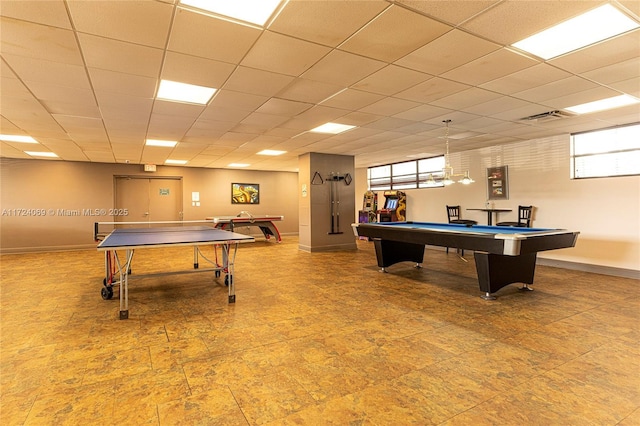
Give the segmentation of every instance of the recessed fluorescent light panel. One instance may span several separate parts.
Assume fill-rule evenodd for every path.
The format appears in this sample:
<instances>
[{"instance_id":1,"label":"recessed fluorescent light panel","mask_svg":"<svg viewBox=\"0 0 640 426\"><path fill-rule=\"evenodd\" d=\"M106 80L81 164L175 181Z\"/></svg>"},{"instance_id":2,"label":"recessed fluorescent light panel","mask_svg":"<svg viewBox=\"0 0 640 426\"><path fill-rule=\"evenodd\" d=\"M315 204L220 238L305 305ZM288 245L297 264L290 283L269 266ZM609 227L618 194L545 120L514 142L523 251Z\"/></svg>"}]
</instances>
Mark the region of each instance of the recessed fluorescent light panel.
<instances>
[{"instance_id":1,"label":"recessed fluorescent light panel","mask_svg":"<svg viewBox=\"0 0 640 426\"><path fill-rule=\"evenodd\" d=\"M37 144L38 143L36 140L29 136L13 135L2 135L4 134L0 135L0 140L8 142L12 142L27 143Z\"/></svg>"},{"instance_id":2,"label":"recessed fluorescent light panel","mask_svg":"<svg viewBox=\"0 0 640 426\"><path fill-rule=\"evenodd\" d=\"M181 102L199 104L203 105L207 104L217 89L208 87L195 85L167 80L161 80L159 89L158 90L157 99L177 102Z\"/></svg>"},{"instance_id":3,"label":"recessed fluorescent light panel","mask_svg":"<svg viewBox=\"0 0 640 426\"><path fill-rule=\"evenodd\" d=\"M185 160L177 160L167 159L165 162L165 164L176 165L183 165L187 163L189 161Z\"/></svg>"},{"instance_id":4,"label":"recessed fluorescent light panel","mask_svg":"<svg viewBox=\"0 0 640 426\"><path fill-rule=\"evenodd\" d=\"M251 23L261 26L263 26L272 15L279 5L282 0L180 0L181 4L190 6L220 15Z\"/></svg>"},{"instance_id":5,"label":"recessed fluorescent light panel","mask_svg":"<svg viewBox=\"0 0 640 426\"><path fill-rule=\"evenodd\" d=\"M329 122L310 130L311 132L320 133L338 134L352 129L357 126L334 123Z\"/></svg>"},{"instance_id":6,"label":"recessed fluorescent light panel","mask_svg":"<svg viewBox=\"0 0 640 426\"><path fill-rule=\"evenodd\" d=\"M640 100L634 97L627 95L618 96L569 107L563 109L579 114L584 114L599 111L617 108L638 103L640 103Z\"/></svg>"},{"instance_id":7,"label":"recessed fluorescent light panel","mask_svg":"<svg viewBox=\"0 0 640 426\"><path fill-rule=\"evenodd\" d=\"M265 149L257 153L259 155L277 156L286 153L286 151L274 150Z\"/></svg>"},{"instance_id":8,"label":"recessed fluorescent light panel","mask_svg":"<svg viewBox=\"0 0 640 426\"><path fill-rule=\"evenodd\" d=\"M177 142L177 141L158 140L152 139L148 139L146 140L146 144L147 146L168 147L172 147L176 146Z\"/></svg>"},{"instance_id":9,"label":"recessed fluorescent light panel","mask_svg":"<svg viewBox=\"0 0 640 426\"><path fill-rule=\"evenodd\" d=\"M51 152L39 152L29 151L25 151L25 153L31 156L39 157L43 157L56 158L58 157L55 153Z\"/></svg>"},{"instance_id":10,"label":"recessed fluorescent light panel","mask_svg":"<svg viewBox=\"0 0 640 426\"><path fill-rule=\"evenodd\" d=\"M239 168L248 167L249 165L250 164L242 163L231 163L227 165L229 166L227 167L232 167Z\"/></svg>"},{"instance_id":11,"label":"recessed fluorescent light panel","mask_svg":"<svg viewBox=\"0 0 640 426\"><path fill-rule=\"evenodd\" d=\"M511 45L513 46L547 60L632 30L639 27L640 23L632 19L610 4L606 4L592 10Z\"/></svg>"}]
</instances>

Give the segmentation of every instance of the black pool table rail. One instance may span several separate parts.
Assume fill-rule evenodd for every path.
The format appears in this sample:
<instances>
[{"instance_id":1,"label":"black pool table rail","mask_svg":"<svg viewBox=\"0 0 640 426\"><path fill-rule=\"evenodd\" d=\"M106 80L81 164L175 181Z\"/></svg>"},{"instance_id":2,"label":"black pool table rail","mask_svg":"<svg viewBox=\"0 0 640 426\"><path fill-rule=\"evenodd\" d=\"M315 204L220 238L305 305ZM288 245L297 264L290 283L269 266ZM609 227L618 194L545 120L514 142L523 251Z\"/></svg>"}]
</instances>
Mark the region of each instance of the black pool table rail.
<instances>
[{"instance_id":1,"label":"black pool table rail","mask_svg":"<svg viewBox=\"0 0 640 426\"><path fill-rule=\"evenodd\" d=\"M479 232L458 227L447 227L446 231L439 229L432 229L417 222L413 227L411 222L403 222L395 226L375 224L353 224L355 234L373 239L378 265L384 273L387 267L400 262L409 261L419 266L423 263L425 246L428 245L473 250L480 290L484 292L483 299L496 299L491 294L512 283L524 283L523 289L531 290L527 284L533 284L537 252L571 247L575 245L579 233L565 230L525 230L521 233L513 232L501 234L499 228L493 233Z\"/></svg>"}]
</instances>

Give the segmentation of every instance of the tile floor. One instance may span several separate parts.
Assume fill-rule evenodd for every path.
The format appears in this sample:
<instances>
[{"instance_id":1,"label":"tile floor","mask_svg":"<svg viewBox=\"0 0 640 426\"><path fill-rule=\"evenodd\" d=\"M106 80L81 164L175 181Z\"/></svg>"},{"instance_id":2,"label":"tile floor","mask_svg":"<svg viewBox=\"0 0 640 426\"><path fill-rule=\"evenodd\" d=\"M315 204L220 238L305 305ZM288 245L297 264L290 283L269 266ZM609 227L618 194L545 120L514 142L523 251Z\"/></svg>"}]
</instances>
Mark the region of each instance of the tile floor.
<instances>
[{"instance_id":1,"label":"tile floor","mask_svg":"<svg viewBox=\"0 0 640 426\"><path fill-rule=\"evenodd\" d=\"M118 320L117 288L114 300L102 300L103 254L93 250L1 256L0 422L5 425L437 425L640 425L640 287L637 280L538 266L533 292L520 292L515 284L498 291L496 302L481 300L471 252L464 263L452 251L426 250L424 269L414 269L410 263L395 265L385 274L378 272L372 243L359 240L357 252L311 253L299 251L297 237L285 237L281 244L261 241L239 248L235 277L237 302L229 305L223 280L214 280L212 273L177 275L131 280L129 320ZM156 270L181 269L193 263L189 248L147 249L135 254L132 277Z\"/></svg>"}]
</instances>

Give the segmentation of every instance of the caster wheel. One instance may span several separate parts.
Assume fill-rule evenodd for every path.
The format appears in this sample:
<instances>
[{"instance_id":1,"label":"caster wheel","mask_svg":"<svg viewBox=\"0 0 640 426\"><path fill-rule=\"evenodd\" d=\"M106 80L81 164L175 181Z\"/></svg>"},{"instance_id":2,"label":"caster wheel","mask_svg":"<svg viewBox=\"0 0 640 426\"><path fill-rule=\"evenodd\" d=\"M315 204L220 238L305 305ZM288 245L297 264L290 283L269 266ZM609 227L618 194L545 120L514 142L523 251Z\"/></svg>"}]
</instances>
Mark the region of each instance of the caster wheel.
<instances>
[{"instance_id":1,"label":"caster wheel","mask_svg":"<svg viewBox=\"0 0 640 426\"><path fill-rule=\"evenodd\" d=\"M104 300L108 300L112 299L113 295L113 289L110 287L103 287L101 290L101 295Z\"/></svg>"},{"instance_id":2,"label":"caster wheel","mask_svg":"<svg viewBox=\"0 0 640 426\"><path fill-rule=\"evenodd\" d=\"M216 270L215 273L215 277L218 278L221 276L221 272L220 270Z\"/></svg>"},{"instance_id":3,"label":"caster wheel","mask_svg":"<svg viewBox=\"0 0 640 426\"><path fill-rule=\"evenodd\" d=\"M231 277L233 276L227 275L225 277L225 285L227 286L232 283L233 278Z\"/></svg>"}]
</instances>

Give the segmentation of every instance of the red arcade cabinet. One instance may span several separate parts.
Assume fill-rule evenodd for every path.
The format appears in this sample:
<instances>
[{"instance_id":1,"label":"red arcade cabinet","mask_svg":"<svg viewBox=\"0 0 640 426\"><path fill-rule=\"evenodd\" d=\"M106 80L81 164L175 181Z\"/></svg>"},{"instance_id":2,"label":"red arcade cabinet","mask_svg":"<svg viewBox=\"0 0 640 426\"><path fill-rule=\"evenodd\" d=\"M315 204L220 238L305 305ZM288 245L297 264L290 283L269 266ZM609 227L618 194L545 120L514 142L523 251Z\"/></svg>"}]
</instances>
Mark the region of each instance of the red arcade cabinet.
<instances>
[{"instance_id":1,"label":"red arcade cabinet","mask_svg":"<svg viewBox=\"0 0 640 426\"><path fill-rule=\"evenodd\" d=\"M384 191L385 201L384 208L378 211L380 222L387 222L406 221L406 194L401 191Z\"/></svg>"}]
</instances>

